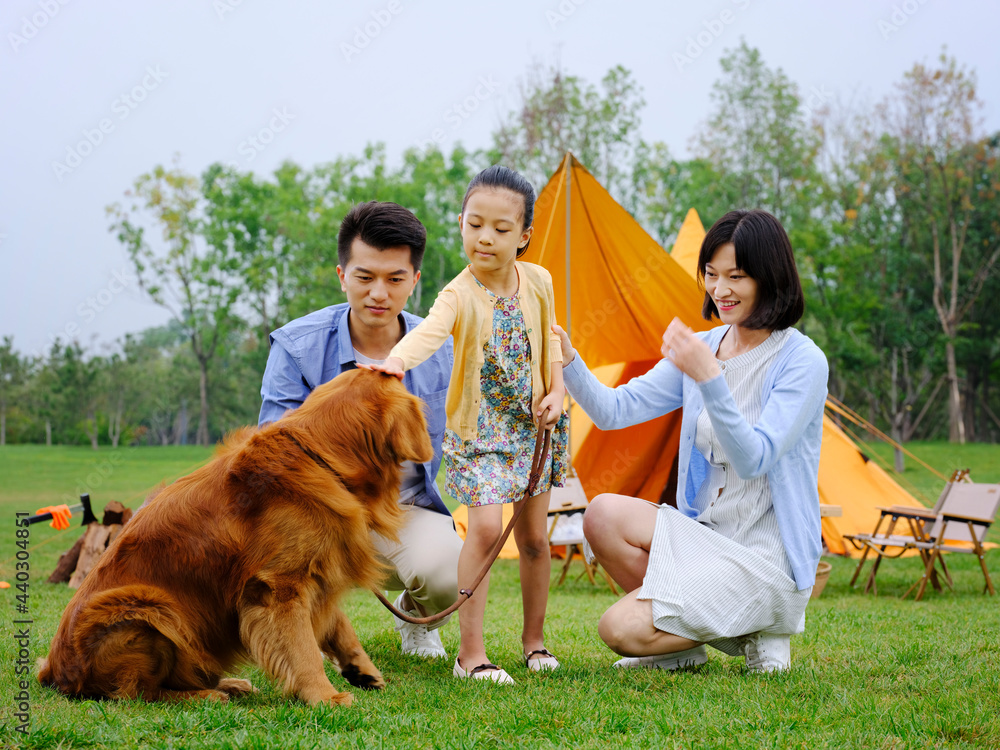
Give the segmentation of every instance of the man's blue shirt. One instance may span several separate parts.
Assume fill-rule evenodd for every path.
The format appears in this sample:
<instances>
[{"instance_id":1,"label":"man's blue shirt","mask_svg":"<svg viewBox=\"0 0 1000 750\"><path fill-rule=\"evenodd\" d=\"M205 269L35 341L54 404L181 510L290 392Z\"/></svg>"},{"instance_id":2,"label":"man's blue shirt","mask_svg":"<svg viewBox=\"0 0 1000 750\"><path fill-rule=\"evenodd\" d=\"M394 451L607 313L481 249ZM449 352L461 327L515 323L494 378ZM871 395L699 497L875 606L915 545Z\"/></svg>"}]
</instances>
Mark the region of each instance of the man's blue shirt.
<instances>
[{"instance_id":1,"label":"man's blue shirt","mask_svg":"<svg viewBox=\"0 0 1000 750\"><path fill-rule=\"evenodd\" d=\"M259 418L260 425L278 420L286 411L299 407L314 388L355 367L355 356L348 325L349 304L343 303L325 308L292 321L270 334L270 351L261 387L262 405ZM407 389L425 402L425 414L434 451L433 460L420 465L424 475L424 491L413 498L413 504L426 506L442 513L448 514L435 482L442 458L442 444L446 420L445 402L453 358L451 339L421 365L406 372L403 382ZM404 311L401 315L408 332L421 322L422 318Z\"/></svg>"}]
</instances>

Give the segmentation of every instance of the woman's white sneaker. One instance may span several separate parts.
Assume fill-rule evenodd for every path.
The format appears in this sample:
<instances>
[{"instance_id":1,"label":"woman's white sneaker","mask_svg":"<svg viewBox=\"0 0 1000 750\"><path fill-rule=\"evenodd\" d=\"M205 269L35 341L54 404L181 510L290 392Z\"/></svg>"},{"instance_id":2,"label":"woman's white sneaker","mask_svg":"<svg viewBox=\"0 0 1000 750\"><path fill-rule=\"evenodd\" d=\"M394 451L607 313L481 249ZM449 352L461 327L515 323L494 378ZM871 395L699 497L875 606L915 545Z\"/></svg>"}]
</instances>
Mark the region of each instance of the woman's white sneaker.
<instances>
[{"instance_id":1,"label":"woman's white sneaker","mask_svg":"<svg viewBox=\"0 0 1000 750\"><path fill-rule=\"evenodd\" d=\"M743 647L747 669L751 671L767 672L784 671L790 669L790 636L759 633L744 637Z\"/></svg>"},{"instance_id":2,"label":"woman's white sneaker","mask_svg":"<svg viewBox=\"0 0 1000 750\"><path fill-rule=\"evenodd\" d=\"M613 667L621 669L632 669L641 668L671 670L701 665L707 662L707 654L704 645L700 645L691 649L666 654L637 657L625 657L614 663Z\"/></svg>"}]
</instances>

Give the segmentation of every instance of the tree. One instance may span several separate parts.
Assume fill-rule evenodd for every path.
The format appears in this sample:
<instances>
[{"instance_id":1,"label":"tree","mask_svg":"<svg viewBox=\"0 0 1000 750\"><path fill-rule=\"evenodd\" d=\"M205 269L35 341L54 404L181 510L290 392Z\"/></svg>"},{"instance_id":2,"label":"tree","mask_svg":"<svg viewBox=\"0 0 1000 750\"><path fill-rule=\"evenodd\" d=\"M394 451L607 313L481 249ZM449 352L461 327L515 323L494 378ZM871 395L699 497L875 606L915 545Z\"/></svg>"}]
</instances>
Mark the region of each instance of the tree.
<instances>
[{"instance_id":1,"label":"tree","mask_svg":"<svg viewBox=\"0 0 1000 750\"><path fill-rule=\"evenodd\" d=\"M180 444L187 442L186 405L187 395L197 387L195 374L197 366L190 354L186 333L175 320L166 326L147 329L139 334L126 336L122 348L128 365L125 404L136 441L157 445Z\"/></svg>"},{"instance_id":2,"label":"tree","mask_svg":"<svg viewBox=\"0 0 1000 750\"><path fill-rule=\"evenodd\" d=\"M293 284L295 257L317 208L309 192L309 175L292 162L286 162L274 172L275 181L258 179L253 173L239 173L217 164L209 167L203 175L202 188L205 199L205 234L208 242L221 254L232 254L243 291L241 301L247 302L253 319L251 323L260 333L259 341L266 352L269 333L285 321Z\"/></svg>"},{"instance_id":3,"label":"tree","mask_svg":"<svg viewBox=\"0 0 1000 750\"><path fill-rule=\"evenodd\" d=\"M704 158L726 179L718 188L724 192L731 208L763 208L775 215L790 232L807 224L817 180L816 157L820 142L819 134L807 123L798 88L781 70L768 68L758 50L751 48L742 39L737 49L725 51L720 61L724 76L713 85L711 96L714 109L706 124L694 139L696 156Z\"/></svg>"},{"instance_id":4,"label":"tree","mask_svg":"<svg viewBox=\"0 0 1000 750\"><path fill-rule=\"evenodd\" d=\"M630 211L635 211L639 198L631 171L643 144L639 135L640 113L645 104L640 87L626 68L619 66L610 69L601 81L600 88L565 73L558 67L545 68L536 63L520 83L520 103L517 109L508 113L492 136L494 145L487 155L491 163L502 163L522 173L540 191L568 151L572 151L612 195Z\"/></svg>"},{"instance_id":5,"label":"tree","mask_svg":"<svg viewBox=\"0 0 1000 750\"><path fill-rule=\"evenodd\" d=\"M357 203L372 200L395 202L414 212L427 229L427 247L420 281L409 306L416 314L426 314L439 289L459 272L466 263L457 224L462 198L473 171L469 154L462 147L456 147L447 157L436 149L422 151L411 149L404 153L402 166L393 170L387 163L384 144L370 144L361 157L343 157L315 168L313 176L315 234L325 240L304 244L298 254L295 313L300 314L343 300L335 270L337 264L336 239L340 223L350 208Z\"/></svg>"},{"instance_id":6,"label":"tree","mask_svg":"<svg viewBox=\"0 0 1000 750\"><path fill-rule=\"evenodd\" d=\"M97 403L98 393L96 387L99 367L96 362L86 359L85 354L78 342L64 345L57 339L51 347L48 357L40 365L38 375L33 381L30 398L33 408L44 420L47 446L54 442L61 444L76 444L85 439L89 441L92 448L97 449Z\"/></svg>"},{"instance_id":7,"label":"tree","mask_svg":"<svg viewBox=\"0 0 1000 750\"><path fill-rule=\"evenodd\" d=\"M136 180L132 190L125 194L132 199L127 209L116 203L107 208L112 220L111 229L127 250L142 288L153 301L169 310L185 331L198 365L200 407L196 443L207 446L209 439L209 367L227 333L239 323L234 314L234 305L239 295L238 261L228 243L213 244L206 241L202 198L197 180L176 168L168 170L158 166ZM150 218L160 234L160 241L155 249L147 240L142 218Z\"/></svg>"},{"instance_id":8,"label":"tree","mask_svg":"<svg viewBox=\"0 0 1000 750\"><path fill-rule=\"evenodd\" d=\"M638 191L643 197L637 208L636 218L653 237L666 248L672 243L689 209L695 208L705 226L709 226L728 211L740 205L730 182L722 172L706 158L696 158L684 161L674 159L664 144L658 143L641 148L643 156L638 160L634 171Z\"/></svg>"},{"instance_id":9,"label":"tree","mask_svg":"<svg viewBox=\"0 0 1000 750\"><path fill-rule=\"evenodd\" d=\"M892 195L893 165L870 115L839 106L823 111L820 123L824 141L819 155L823 189L815 195L814 205L820 219L813 225L818 236L806 258L806 288L811 290L810 318L820 326L823 334L818 337L831 363L830 392L843 401L847 393L859 394L867 405L870 422L886 421L894 441L908 441L927 413L937 389L927 393L934 376L933 348L928 341L934 334L934 322L927 317L927 306L919 301L920 280L903 247L901 215ZM904 453L896 450L896 469L904 470ZM909 320L907 326L898 325L898 320Z\"/></svg>"},{"instance_id":10,"label":"tree","mask_svg":"<svg viewBox=\"0 0 1000 750\"><path fill-rule=\"evenodd\" d=\"M1000 257L1000 245L995 236L984 245L969 245L970 229L983 209L996 213L989 202L983 207L980 201L996 194L997 177L996 155L979 131L981 102L977 99L975 75L959 67L955 59L942 54L935 69L917 63L905 76L895 92L879 109L897 171L894 196L908 219L906 241L916 259L924 259L933 285L930 300L943 333L948 390L949 441L963 443L967 440L961 397L962 387L956 348L962 328Z\"/></svg>"},{"instance_id":11,"label":"tree","mask_svg":"<svg viewBox=\"0 0 1000 750\"><path fill-rule=\"evenodd\" d=\"M7 420L9 404L16 399L23 388L30 374L30 362L19 355L13 348L13 338L9 336L4 336L0 349L0 446L7 444Z\"/></svg>"},{"instance_id":12,"label":"tree","mask_svg":"<svg viewBox=\"0 0 1000 750\"><path fill-rule=\"evenodd\" d=\"M1000 391L995 387L1000 381L1000 274L993 265L993 270L984 281L982 290L963 325L963 341L959 343L955 354L965 365L965 386L963 396L965 412L964 419L968 440L996 442L1000 433ZM975 180L977 196L974 201L977 209L970 223L967 242L974 254L988 254L1000 235L1000 145L1000 133L995 133L984 140L985 158L981 163L982 170Z\"/></svg>"}]
</instances>

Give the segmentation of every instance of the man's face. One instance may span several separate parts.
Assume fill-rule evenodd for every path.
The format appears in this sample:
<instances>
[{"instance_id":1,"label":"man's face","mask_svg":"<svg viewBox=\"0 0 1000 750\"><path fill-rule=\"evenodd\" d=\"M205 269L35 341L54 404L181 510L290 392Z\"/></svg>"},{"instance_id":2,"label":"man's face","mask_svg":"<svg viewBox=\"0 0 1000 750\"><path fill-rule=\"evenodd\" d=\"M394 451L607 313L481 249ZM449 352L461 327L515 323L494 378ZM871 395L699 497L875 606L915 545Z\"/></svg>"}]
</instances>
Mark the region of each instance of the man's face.
<instances>
[{"instance_id":1,"label":"man's face","mask_svg":"<svg viewBox=\"0 0 1000 750\"><path fill-rule=\"evenodd\" d=\"M415 271L411 263L410 248L406 246L378 250L365 243L359 238L354 238L351 247L351 255L346 267L337 266L337 272L351 309L353 323L373 328L380 328L397 322L397 317L401 312L420 277L420 271Z\"/></svg>"}]
</instances>

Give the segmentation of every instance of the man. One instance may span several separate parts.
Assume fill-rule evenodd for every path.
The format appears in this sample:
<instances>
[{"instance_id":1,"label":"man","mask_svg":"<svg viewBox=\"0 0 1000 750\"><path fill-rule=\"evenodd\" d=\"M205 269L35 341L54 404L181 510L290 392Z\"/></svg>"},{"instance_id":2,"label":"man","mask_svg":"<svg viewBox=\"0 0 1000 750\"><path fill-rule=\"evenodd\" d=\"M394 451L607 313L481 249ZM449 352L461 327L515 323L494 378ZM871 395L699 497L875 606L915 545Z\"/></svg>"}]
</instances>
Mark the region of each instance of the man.
<instances>
[{"instance_id":1,"label":"man","mask_svg":"<svg viewBox=\"0 0 1000 750\"><path fill-rule=\"evenodd\" d=\"M342 222L338 238L338 275L348 303L330 306L291 322L270 334L271 348L262 383L260 424L278 420L287 410L297 408L314 388L357 364L382 362L393 346L423 319L402 310L418 282L426 241L426 229L412 213L398 204L374 201L353 207ZM432 461L421 465L404 462L399 501L407 510L399 544L378 536L375 544L391 571L387 587L402 592L395 602L396 608L421 617L434 614L450 606L457 599L457 565L462 542L434 481L441 462L445 417L445 400L452 364L452 346L450 341L430 358L407 374L403 382L409 391L423 400L434 454ZM413 625L394 618L402 639L402 653L428 657L443 657L447 655L436 630L444 621L428 626Z\"/></svg>"}]
</instances>

